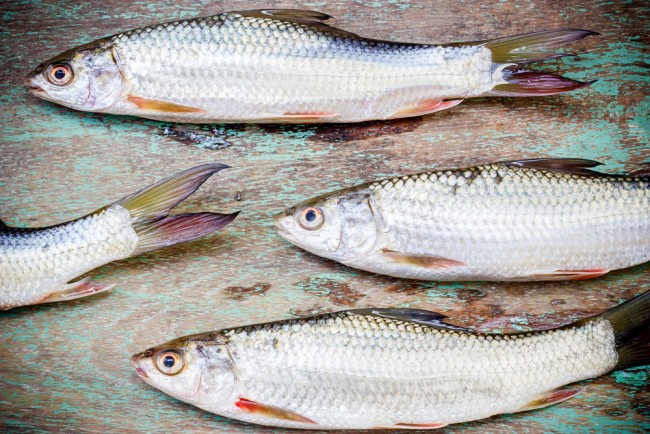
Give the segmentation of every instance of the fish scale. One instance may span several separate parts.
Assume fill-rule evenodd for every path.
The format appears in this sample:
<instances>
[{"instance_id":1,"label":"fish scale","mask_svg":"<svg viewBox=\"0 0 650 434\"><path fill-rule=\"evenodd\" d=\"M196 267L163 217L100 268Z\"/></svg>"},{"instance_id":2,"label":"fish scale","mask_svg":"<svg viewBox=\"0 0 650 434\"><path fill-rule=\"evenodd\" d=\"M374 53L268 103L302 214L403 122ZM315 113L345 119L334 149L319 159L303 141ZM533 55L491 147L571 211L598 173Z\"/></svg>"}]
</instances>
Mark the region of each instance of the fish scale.
<instances>
[{"instance_id":1,"label":"fish scale","mask_svg":"<svg viewBox=\"0 0 650 434\"><path fill-rule=\"evenodd\" d=\"M331 111L338 114L337 118L353 121L378 116L386 117L403 106L423 98L471 93L466 90L467 86L479 94L492 84L491 61L488 49L481 47L445 47L425 45L394 44L366 40L353 36L339 36L333 31L319 31L302 24L286 23L279 25L272 19L242 17L233 12L203 19L170 23L141 31L129 32L113 37L112 42L120 57L125 75L129 77L129 93L148 98L158 98L162 95L174 95L169 101L206 110L211 118L244 120L259 115L251 111L265 111L271 116L293 111ZM343 106L353 102L356 110L390 92L392 101L390 106L378 105L375 113L352 113ZM219 100L234 98L242 104L223 106ZM430 90L422 95L423 86ZM399 90L400 95L393 95L393 90Z\"/></svg>"},{"instance_id":2,"label":"fish scale","mask_svg":"<svg viewBox=\"0 0 650 434\"><path fill-rule=\"evenodd\" d=\"M131 217L127 209L116 206L73 222L38 231L30 230L0 229L0 289L2 293L2 305L12 305L16 303L32 303L43 297L43 287L57 282L61 285L88 270L99 266L107 262L128 257L137 248L138 238L131 225Z\"/></svg>"},{"instance_id":3,"label":"fish scale","mask_svg":"<svg viewBox=\"0 0 650 434\"><path fill-rule=\"evenodd\" d=\"M589 170L561 166L576 163L591 167L597 163L587 160L542 159L499 163L458 170L445 170L383 180L332 193L307 201L276 216L275 221L283 237L312 252L360 269L394 276L427 280L553 280L590 278L617 269L629 267L650 260L650 179L646 176L607 175ZM313 230L302 226L301 213L311 207L322 215L323 224Z\"/></svg>"},{"instance_id":4,"label":"fish scale","mask_svg":"<svg viewBox=\"0 0 650 434\"><path fill-rule=\"evenodd\" d=\"M19 306L69 300L90 295L110 289L113 285L104 285L91 282L88 277L69 283L72 279L106 263L194 239L219 229L234 219L237 214L226 215L214 213L181 214L169 216L169 211L193 192L213 174L228 166L212 163L189 169L172 176L76 220L54 226L41 228L12 228L0 221L0 309L8 309Z\"/></svg>"},{"instance_id":5,"label":"fish scale","mask_svg":"<svg viewBox=\"0 0 650 434\"><path fill-rule=\"evenodd\" d=\"M220 415L262 425L308 429L438 428L450 423L465 422L501 414L537 409L567 400L585 389L561 387L570 383L599 376L610 371L647 364L650 354L647 346L650 330L650 291L599 315L551 330L511 334L481 334L446 323L444 315L429 311L404 308L394 309L370 308L226 329L181 337L134 355L130 361L144 381L172 396Z\"/></svg>"},{"instance_id":6,"label":"fish scale","mask_svg":"<svg viewBox=\"0 0 650 434\"><path fill-rule=\"evenodd\" d=\"M428 114L453 107L466 98L482 96L536 96L567 92L589 85L555 75L513 67L519 64L548 60L562 55L546 51L595 33L578 29L561 29L486 41L440 45L404 43L368 39L325 24L328 15L310 11L288 10L230 11L214 16L154 25L117 34L65 52L36 68L26 80L30 90L39 97L81 110L137 116L166 121L203 123L226 122L295 123L318 122L357 122L375 119L390 119ZM55 80L48 74L56 67L65 76Z\"/></svg>"},{"instance_id":7,"label":"fish scale","mask_svg":"<svg viewBox=\"0 0 650 434\"><path fill-rule=\"evenodd\" d=\"M591 322L581 327L530 334L503 336L439 330L376 317L351 314L329 315L314 321L291 321L285 327L239 328L224 332L237 370L240 389L247 398L292 411L317 421L321 427L372 428L380 419L380 415L394 414L403 419L393 422L430 423L453 423L516 410L538 394L564 384L599 375L612 369L617 360L611 326L603 321Z\"/></svg>"}]
</instances>

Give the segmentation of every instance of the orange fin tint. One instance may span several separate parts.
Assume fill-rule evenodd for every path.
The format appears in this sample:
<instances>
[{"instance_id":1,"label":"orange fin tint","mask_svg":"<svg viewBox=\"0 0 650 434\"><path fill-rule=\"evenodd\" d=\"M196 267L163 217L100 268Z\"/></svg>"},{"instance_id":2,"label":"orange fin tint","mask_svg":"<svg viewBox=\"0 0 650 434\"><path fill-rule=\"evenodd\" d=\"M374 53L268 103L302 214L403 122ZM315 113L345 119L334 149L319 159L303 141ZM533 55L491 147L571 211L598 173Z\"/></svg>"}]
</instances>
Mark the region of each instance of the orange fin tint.
<instances>
[{"instance_id":1,"label":"orange fin tint","mask_svg":"<svg viewBox=\"0 0 650 434\"><path fill-rule=\"evenodd\" d=\"M577 387L579 388L563 389L556 389L542 394L519 409L518 412L542 408L562 402L571 398L585 390L587 387Z\"/></svg>"},{"instance_id":2,"label":"orange fin tint","mask_svg":"<svg viewBox=\"0 0 650 434\"><path fill-rule=\"evenodd\" d=\"M204 112L204 110L198 108L186 106L165 101L144 98L136 96L129 96L126 100L136 105L139 109L148 110L171 113L183 113Z\"/></svg>"},{"instance_id":3,"label":"orange fin tint","mask_svg":"<svg viewBox=\"0 0 650 434\"><path fill-rule=\"evenodd\" d=\"M603 269L593 269L591 270L558 270L554 272L543 274L533 274L532 277L533 277L545 280L585 280L595 278L606 274L611 270Z\"/></svg>"},{"instance_id":4,"label":"orange fin tint","mask_svg":"<svg viewBox=\"0 0 650 434\"><path fill-rule=\"evenodd\" d=\"M313 420L307 418L293 412L255 402L241 397L235 404L239 409L247 413L254 413L268 417L289 421L307 423L316 424Z\"/></svg>"},{"instance_id":5,"label":"orange fin tint","mask_svg":"<svg viewBox=\"0 0 650 434\"><path fill-rule=\"evenodd\" d=\"M412 255L389 250L382 250L382 254L393 262L401 264L412 265L423 268L438 269L446 269L465 265L462 262L447 258L421 255Z\"/></svg>"},{"instance_id":6,"label":"orange fin tint","mask_svg":"<svg viewBox=\"0 0 650 434\"><path fill-rule=\"evenodd\" d=\"M330 112L324 112L315 111L311 112L288 112L276 117L269 118L264 120L276 122L293 122L297 123L302 122L318 122L321 120L338 116L338 113Z\"/></svg>"},{"instance_id":7,"label":"orange fin tint","mask_svg":"<svg viewBox=\"0 0 650 434\"><path fill-rule=\"evenodd\" d=\"M387 119L396 119L415 116L420 116L429 114L451 108L461 103L464 99L459 99L457 100L442 101L438 100L424 100L414 105L401 110L392 115Z\"/></svg>"},{"instance_id":8,"label":"orange fin tint","mask_svg":"<svg viewBox=\"0 0 650 434\"><path fill-rule=\"evenodd\" d=\"M435 423L427 424L402 423L399 423L392 426L387 426L377 427L374 429L432 429L436 429L444 427L448 425L447 423L439 424Z\"/></svg>"},{"instance_id":9,"label":"orange fin tint","mask_svg":"<svg viewBox=\"0 0 650 434\"><path fill-rule=\"evenodd\" d=\"M91 282L91 279L88 277L76 282L65 285L63 289L47 296L33 304L38 304L70 300L83 297L89 296L94 294L112 289L115 285L104 285Z\"/></svg>"}]
</instances>

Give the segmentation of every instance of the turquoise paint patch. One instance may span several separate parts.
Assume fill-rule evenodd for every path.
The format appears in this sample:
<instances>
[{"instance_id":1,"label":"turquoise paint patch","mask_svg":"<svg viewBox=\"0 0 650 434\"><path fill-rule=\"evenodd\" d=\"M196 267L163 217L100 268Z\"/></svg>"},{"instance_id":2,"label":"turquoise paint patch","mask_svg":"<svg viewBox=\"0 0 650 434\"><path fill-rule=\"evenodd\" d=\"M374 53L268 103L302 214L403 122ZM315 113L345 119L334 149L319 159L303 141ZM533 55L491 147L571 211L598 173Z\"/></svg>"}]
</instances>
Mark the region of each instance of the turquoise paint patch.
<instances>
[{"instance_id":1,"label":"turquoise paint patch","mask_svg":"<svg viewBox=\"0 0 650 434\"><path fill-rule=\"evenodd\" d=\"M612 373L612 375L615 379L617 383L623 384L636 387L645 387L648 383L648 370L650 369L650 365L642 366Z\"/></svg>"}]
</instances>

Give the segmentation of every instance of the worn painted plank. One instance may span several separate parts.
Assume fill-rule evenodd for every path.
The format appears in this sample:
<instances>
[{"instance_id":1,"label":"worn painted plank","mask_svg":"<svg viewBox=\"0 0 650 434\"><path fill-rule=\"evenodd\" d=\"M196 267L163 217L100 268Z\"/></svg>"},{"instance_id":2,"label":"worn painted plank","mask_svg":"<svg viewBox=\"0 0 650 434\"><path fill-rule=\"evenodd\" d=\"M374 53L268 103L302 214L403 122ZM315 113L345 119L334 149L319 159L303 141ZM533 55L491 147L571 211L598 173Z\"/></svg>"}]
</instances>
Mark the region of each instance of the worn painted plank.
<instances>
[{"instance_id":1,"label":"worn painted plank","mask_svg":"<svg viewBox=\"0 0 650 434\"><path fill-rule=\"evenodd\" d=\"M551 327L600 312L644 291L650 282L647 264L594 280L571 283L504 284L488 283L422 283L376 276L312 256L287 243L274 233L270 217L277 211L304 198L379 177L525 157L566 156L597 159L606 163L605 171L631 170L650 159L649 134L648 8L642 2L516 1L419 2L403 0L269 1L38 1L1 1L0 62L4 68L0 78L0 218L12 224L40 226L78 217L171 173L203 162L218 161L234 167L215 176L182 208L188 210L244 211L233 225L211 238L105 266L91 273L100 282L118 284L114 292L73 302L17 309L0 315L0 430L167 431L281 432L230 421L201 411L166 396L139 381L128 362L129 354L176 336L211 329L355 307L404 306L433 309L448 314L458 324L484 331L526 330ZM40 62L75 45L140 25L231 10L269 7L317 9L337 17L334 24L367 36L417 42L475 40L556 27L586 27L603 33L574 45L578 58L552 62L546 67L580 80L599 79L592 87L572 94L538 99L486 99L464 103L452 110L424 118L348 126L258 126L242 125L207 127L172 126L151 121L76 112L34 99L21 85L22 77ZM448 431L515 432L550 431L650 431L650 396L647 367L612 374L589 382L587 391L568 402L546 409L454 426Z\"/></svg>"}]
</instances>

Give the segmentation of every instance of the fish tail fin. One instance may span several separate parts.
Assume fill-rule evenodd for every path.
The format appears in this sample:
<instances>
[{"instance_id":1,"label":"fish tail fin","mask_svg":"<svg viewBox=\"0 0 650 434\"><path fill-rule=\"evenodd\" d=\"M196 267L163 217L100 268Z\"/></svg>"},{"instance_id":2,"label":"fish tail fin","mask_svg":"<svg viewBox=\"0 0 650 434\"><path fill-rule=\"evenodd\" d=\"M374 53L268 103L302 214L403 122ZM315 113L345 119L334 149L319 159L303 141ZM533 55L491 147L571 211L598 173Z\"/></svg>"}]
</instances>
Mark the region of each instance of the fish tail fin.
<instances>
[{"instance_id":1,"label":"fish tail fin","mask_svg":"<svg viewBox=\"0 0 650 434\"><path fill-rule=\"evenodd\" d=\"M618 355L618 362L614 369L615 370L650 364L650 290L602 314L601 317L609 321L614 330L616 346Z\"/></svg>"},{"instance_id":2,"label":"fish tail fin","mask_svg":"<svg viewBox=\"0 0 650 434\"><path fill-rule=\"evenodd\" d=\"M226 226L236 218L239 212L230 214L206 213L182 214L167 216L157 220L139 222L134 224L133 226L139 238L138 246L133 255L135 255L194 240L219 230Z\"/></svg>"},{"instance_id":3,"label":"fish tail fin","mask_svg":"<svg viewBox=\"0 0 650 434\"><path fill-rule=\"evenodd\" d=\"M492 50L492 60L494 63L509 64L516 64L520 65L529 63L540 62L565 56L569 54L551 52L545 51L561 47L592 35L600 35L594 31L579 29L567 28L561 29L523 34L484 41L482 45Z\"/></svg>"},{"instance_id":4,"label":"fish tail fin","mask_svg":"<svg viewBox=\"0 0 650 434\"><path fill-rule=\"evenodd\" d=\"M481 44L492 51L493 73L496 85L483 95L488 96L539 96L550 95L572 91L589 85L594 82L580 82L554 74L520 68L525 64L545 61L571 55L563 53L548 51L579 40L591 35L599 35L591 30L574 29L569 28L518 35L486 41Z\"/></svg>"},{"instance_id":5,"label":"fish tail fin","mask_svg":"<svg viewBox=\"0 0 650 434\"><path fill-rule=\"evenodd\" d=\"M214 163L198 166L173 175L126 197L114 204L127 208L131 215L133 227L139 238L139 245L133 253L134 255L193 240L223 228L234 219L238 213L230 214L205 213L169 215L170 210L189 197L212 175L229 166Z\"/></svg>"},{"instance_id":6,"label":"fish tail fin","mask_svg":"<svg viewBox=\"0 0 650 434\"><path fill-rule=\"evenodd\" d=\"M596 81L584 82L577 81L558 75L544 72L522 69L513 69L507 68L501 71L503 83L496 85L482 96L518 97L539 96L545 96L568 92L588 86Z\"/></svg>"}]
</instances>

